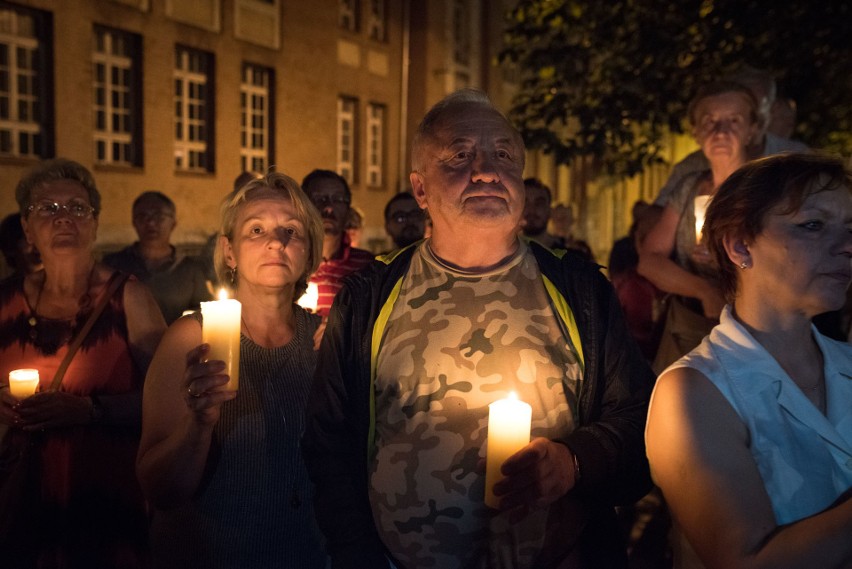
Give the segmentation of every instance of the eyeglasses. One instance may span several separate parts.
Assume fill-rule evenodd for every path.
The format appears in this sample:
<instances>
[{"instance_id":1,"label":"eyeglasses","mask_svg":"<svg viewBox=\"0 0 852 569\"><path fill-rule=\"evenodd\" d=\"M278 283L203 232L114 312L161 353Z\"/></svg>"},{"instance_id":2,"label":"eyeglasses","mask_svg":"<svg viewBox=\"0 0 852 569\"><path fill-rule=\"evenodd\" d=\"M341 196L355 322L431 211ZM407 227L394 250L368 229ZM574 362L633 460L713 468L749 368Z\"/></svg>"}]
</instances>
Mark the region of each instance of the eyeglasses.
<instances>
[{"instance_id":1,"label":"eyeglasses","mask_svg":"<svg viewBox=\"0 0 852 569\"><path fill-rule=\"evenodd\" d=\"M423 221L425 218L425 213L421 210L414 210L407 212L401 212L394 214L390 215L390 220L400 224L406 223L407 221L416 222Z\"/></svg>"},{"instance_id":2,"label":"eyeglasses","mask_svg":"<svg viewBox=\"0 0 852 569\"><path fill-rule=\"evenodd\" d=\"M72 201L64 205L54 202L43 201L28 206L26 210L29 214L35 213L35 215L41 218L52 218L57 216L62 211L72 217L80 219L88 218L94 214L95 208L84 202L80 201Z\"/></svg>"},{"instance_id":3,"label":"eyeglasses","mask_svg":"<svg viewBox=\"0 0 852 569\"><path fill-rule=\"evenodd\" d=\"M314 195L309 198L316 207L321 208L331 205L343 204L350 205L351 199L347 196L337 194L339 195Z\"/></svg>"},{"instance_id":4,"label":"eyeglasses","mask_svg":"<svg viewBox=\"0 0 852 569\"><path fill-rule=\"evenodd\" d=\"M133 221L140 223L144 223L152 221L158 223L160 223L168 219L172 219L174 217L172 214L165 212L138 212L133 215Z\"/></svg>"}]
</instances>

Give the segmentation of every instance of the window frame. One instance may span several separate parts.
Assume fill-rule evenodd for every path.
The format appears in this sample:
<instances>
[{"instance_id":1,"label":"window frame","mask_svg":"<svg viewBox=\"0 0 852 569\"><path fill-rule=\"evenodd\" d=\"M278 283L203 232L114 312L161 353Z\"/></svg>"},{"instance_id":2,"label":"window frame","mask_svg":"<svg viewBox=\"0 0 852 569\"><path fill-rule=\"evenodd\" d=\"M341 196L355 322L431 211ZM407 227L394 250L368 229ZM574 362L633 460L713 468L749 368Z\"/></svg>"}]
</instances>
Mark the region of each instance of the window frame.
<instances>
[{"instance_id":1,"label":"window frame","mask_svg":"<svg viewBox=\"0 0 852 569\"><path fill-rule=\"evenodd\" d=\"M242 66L240 88L241 118L240 137L240 154L242 171L266 172L274 163L275 150L274 137L276 132L275 119L275 69L270 67L243 61ZM262 114L265 123L261 130L261 136L265 139L265 144L260 151L254 148L251 143L252 138L256 130L253 126L252 118L258 115L249 103L252 96L264 97L265 103L265 108ZM266 86L251 83L249 74L252 69L266 74ZM259 168L251 161L262 155L263 163Z\"/></svg>"},{"instance_id":2,"label":"window frame","mask_svg":"<svg viewBox=\"0 0 852 569\"><path fill-rule=\"evenodd\" d=\"M337 157L337 173L344 177L350 185L354 185L358 179L358 158L359 154L358 141L358 98L347 95L339 95L337 99L337 141L336 145ZM344 140L345 135L344 128L346 124L350 124L349 138L350 144L348 161L344 157L346 147ZM346 111L345 106L351 104L351 111Z\"/></svg>"},{"instance_id":3,"label":"window frame","mask_svg":"<svg viewBox=\"0 0 852 569\"><path fill-rule=\"evenodd\" d=\"M174 154L176 171L192 173L215 173L215 55L210 52L182 44L176 44L174 53L173 84ZM191 56L196 56L201 64L202 70L193 70ZM198 86L203 87L203 97L189 97ZM191 137L194 128L202 128L204 135L198 138ZM193 165L193 156L203 159L203 164ZM201 112L195 117L193 109L199 107ZM202 76L205 82L192 81ZM182 87L180 95L177 89L178 81ZM181 57L182 53L187 56L185 60ZM193 108L192 101L197 102ZM180 67L187 64L188 68ZM178 109L182 110L179 116Z\"/></svg>"}]
</instances>

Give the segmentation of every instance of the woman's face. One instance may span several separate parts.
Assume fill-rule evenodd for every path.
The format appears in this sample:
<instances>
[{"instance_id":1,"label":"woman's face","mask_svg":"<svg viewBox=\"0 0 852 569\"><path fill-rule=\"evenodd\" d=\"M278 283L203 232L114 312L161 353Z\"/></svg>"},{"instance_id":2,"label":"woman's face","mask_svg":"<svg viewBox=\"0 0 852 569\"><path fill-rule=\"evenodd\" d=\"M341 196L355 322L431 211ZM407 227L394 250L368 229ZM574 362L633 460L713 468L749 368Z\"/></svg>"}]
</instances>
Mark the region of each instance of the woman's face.
<instances>
[{"instance_id":1,"label":"woman's face","mask_svg":"<svg viewBox=\"0 0 852 569\"><path fill-rule=\"evenodd\" d=\"M748 247L753 267L741 273L742 277L755 279L764 297L810 317L842 307L845 301L847 289L852 279L852 195L848 187L811 194L804 202L799 210L788 214L780 213L784 204L780 204L767 213L763 230Z\"/></svg>"},{"instance_id":2,"label":"woman's face","mask_svg":"<svg viewBox=\"0 0 852 569\"><path fill-rule=\"evenodd\" d=\"M745 95L737 92L729 92L707 97L701 100L695 110L695 123L693 131L696 141L711 164L735 162L744 163L748 158L747 149L751 140L757 133L757 125L753 120L753 112Z\"/></svg>"},{"instance_id":3,"label":"woman's face","mask_svg":"<svg viewBox=\"0 0 852 569\"><path fill-rule=\"evenodd\" d=\"M224 242L225 263L231 268L236 267L239 275L239 286L247 284L279 288L292 287L305 272L310 252L309 237L305 227L298 217L292 202L271 191L265 191L254 195L253 199L241 204L235 221L232 240Z\"/></svg>"},{"instance_id":4,"label":"woman's face","mask_svg":"<svg viewBox=\"0 0 852 569\"><path fill-rule=\"evenodd\" d=\"M57 180L41 184L32 191L30 202L31 211L22 218L22 224L28 242L36 247L46 261L55 254L63 254L81 251L91 251L96 240L98 223L92 212L92 208L87 191L79 182L71 180Z\"/></svg>"}]
</instances>

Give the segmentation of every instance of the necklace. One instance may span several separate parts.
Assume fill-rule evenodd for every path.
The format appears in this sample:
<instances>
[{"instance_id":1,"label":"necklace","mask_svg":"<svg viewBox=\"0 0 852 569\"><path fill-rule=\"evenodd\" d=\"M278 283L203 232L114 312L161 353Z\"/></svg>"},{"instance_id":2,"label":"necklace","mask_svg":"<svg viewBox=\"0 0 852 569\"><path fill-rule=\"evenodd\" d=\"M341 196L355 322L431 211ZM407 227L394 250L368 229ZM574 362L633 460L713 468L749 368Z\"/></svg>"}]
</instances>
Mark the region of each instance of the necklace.
<instances>
[{"instance_id":1,"label":"necklace","mask_svg":"<svg viewBox=\"0 0 852 569\"><path fill-rule=\"evenodd\" d=\"M39 324L38 309L47 278L46 273L37 292L36 299L33 307L31 308L30 315L27 321L30 327L29 336L31 340L37 340ZM76 325L76 319L79 314L89 307L91 300L90 292L95 270L95 266L93 265L87 277L86 290L79 300L77 313L70 319L72 330Z\"/></svg>"},{"instance_id":2,"label":"necklace","mask_svg":"<svg viewBox=\"0 0 852 569\"><path fill-rule=\"evenodd\" d=\"M246 330L246 334L251 341L256 344L251 333L249 328L243 316L241 314L241 321Z\"/></svg>"}]
</instances>

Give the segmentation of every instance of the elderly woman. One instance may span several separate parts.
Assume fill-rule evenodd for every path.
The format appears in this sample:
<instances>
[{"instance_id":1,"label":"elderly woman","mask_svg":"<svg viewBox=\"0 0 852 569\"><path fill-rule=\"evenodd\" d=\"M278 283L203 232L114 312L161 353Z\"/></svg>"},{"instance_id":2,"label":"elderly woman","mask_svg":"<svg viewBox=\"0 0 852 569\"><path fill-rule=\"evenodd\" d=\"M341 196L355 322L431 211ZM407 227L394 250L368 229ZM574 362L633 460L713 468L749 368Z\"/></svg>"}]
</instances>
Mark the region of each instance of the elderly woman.
<instances>
[{"instance_id":1,"label":"elderly woman","mask_svg":"<svg viewBox=\"0 0 852 569\"><path fill-rule=\"evenodd\" d=\"M852 566L852 352L852 346L823 337L811 323L812 316L841 307L852 276L852 176L838 160L813 155L793 154L766 158L743 167L723 184L709 208L704 231L720 269L723 287L730 304L723 309L720 323L701 345L661 374L655 387L646 430L646 445L653 476L663 493L678 527L707 567L831 568Z\"/></svg>"},{"instance_id":2,"label":"elderly woman","mask_svg":"<svg viewBox=\"0 0 852 569\"><path fill-rule=\"evenodd\" d=\"M737 83L719 82L704 86L689 105L689 118L695 139L710 163L710 169L687 176L670 197L659 220L646 237L640 249L638 272L661 290L670 294L665 326L653 368L658 372L696 346L717 322L724 302L718 283L718 268L707 253L707 248L697 239L695 205L697 196L713 196L727 177L746 162L748 145L758 131L757 102L750 91Z\"/></svg>"},{"instance_id":3,"label":"elderly woman","mask_svg":"<svg viewBox=\"0 0 852 569\"><path fill-rule=\"evenodd\" d=\"M134 279L124 282L109 299L104 298L118 273L96 262L93 254L102 200L90 172L76 162L60 159L44 162L22 179L15 190L26 238L41 254L43 269L30 274L19 274L1 283L0 295L0 421L11 426L11 433L30 433L39 450L37 464L41 500L30 505L36 513L35 543L21 548L30 559L19 561L28 566L109 566L138 567L144 564L147 543L144 501L134 471L140 425L142 383L156 345L165 330L165 323L148 289ZM20 401L8 391L9 371L20 368L38 369L41 391ZM48 389L70 346L102 299L109 302L73 356L58 390Z\"/></svg>"},{"instance_id":4,"label":"elderly woman","mask_svg":"<svg viewBox=\"0 0 852 569\"><path fill-rule=\"evenodd\" d=\"M232 192L223 202L221 235L214 259L220 281L233 283L235 296L242 306L238 391L226 390L225 363L207 359L208 345L202 343L202 321L195 314L178 319L168 330L151 364L144 395L143 430L137 469L144 491L156 509L151 526L154 567L325 567L326 557L313 517L311 486L299 452L305 403L316 358L312 337L321 319L293 303L306 289L307 279L320 263L324 229L318 213L294 180L282 174L271 173Z\"/></svg>"}]
</instances>

